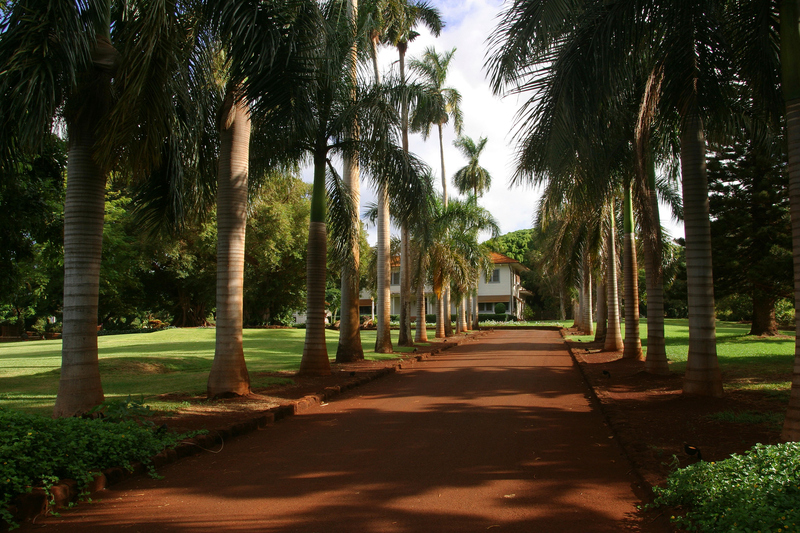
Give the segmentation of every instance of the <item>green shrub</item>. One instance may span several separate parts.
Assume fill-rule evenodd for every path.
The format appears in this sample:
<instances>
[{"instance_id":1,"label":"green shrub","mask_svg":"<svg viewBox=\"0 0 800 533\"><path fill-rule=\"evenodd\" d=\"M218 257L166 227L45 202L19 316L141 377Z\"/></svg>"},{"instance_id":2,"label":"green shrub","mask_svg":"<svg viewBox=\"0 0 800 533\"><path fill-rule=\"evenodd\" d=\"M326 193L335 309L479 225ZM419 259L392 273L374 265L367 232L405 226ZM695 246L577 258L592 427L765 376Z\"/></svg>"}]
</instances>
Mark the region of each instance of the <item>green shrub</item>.
<instances>
[{"instance_id":1,"label":"green shrub","mask_svg":"<svg viewBox=\"0 0 800 533\"><path fill-rule=\"evenodd\" d=\"M495 314L499 315L501 314L505 314L506 310L506 306L504 303L500 302L496 304L495 303L494 310Z\"/></svg>"},{"instance_id":2,"label":"green shrub","mask_svg":"<svg viewBox=\"0 0 800 533\"><path fill-rule=\"evenodd\" d=\"M789 329L795 329L795 312L794 303L789 299L781 299L776 302L775 307L775 317L777 322L781 327Z\"/></svg>"},{"instance_id":3,"label":"green shrub","mask_svg":"<svg viewBox=\"0 0 800 533\"><path fill-rule=\"evenodd\" d=\"M133 462L149 463L150 458L164 449L175 445L187 435L179 435L143 424L129 418L114 422L99 419L70 418L52 419L0 408L0 496L0 519L14 526L12 517L8 510L9 503L17 495L31 491L32 487L42 486L47 489L62 478L74 478L82 488L92 480L98 470L118 466L130 469Z\"/></svg>"},{"instance_id":4,"label":"green shrub","mask_svg":"<svg viewBox=\"0 0 800 533\"><path fill-rule=\"evenodd\" d=\"M786 443L777 445L756 445L744 455L733 455L728 459L718 462L701 462L676 471L669 476L666 488L654 488L657 497L652 506L673 506L684 512L672 517L674 522L691 531L726 532L755 532L800 531L800 443Z\"/></svg>"},{"instance_id":5,"label":"green shrub","mask_svg":"<svg viewBox=\"0 0 800 533\"><path fill-rule=\"evenodd\" d=\"M505 322L514 320L513 316L505 314L506 313L501 314L497 314L481 313L479 316L479 322L491 321L498 322Z\"/></svg>"}]
</instances>

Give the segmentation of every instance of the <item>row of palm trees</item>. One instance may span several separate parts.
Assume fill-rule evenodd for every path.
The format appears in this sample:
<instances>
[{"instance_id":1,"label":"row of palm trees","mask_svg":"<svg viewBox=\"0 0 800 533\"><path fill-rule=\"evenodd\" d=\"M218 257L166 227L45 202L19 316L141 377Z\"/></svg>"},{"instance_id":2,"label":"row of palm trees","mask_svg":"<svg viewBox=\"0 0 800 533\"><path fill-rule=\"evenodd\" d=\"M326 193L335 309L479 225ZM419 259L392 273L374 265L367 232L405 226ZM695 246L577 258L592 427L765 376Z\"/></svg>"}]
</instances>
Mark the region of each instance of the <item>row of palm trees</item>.
<instances>
[{"instance_id":1,"label":"row of palm trees","mask_svg":"<svg viewBox=\"0 0 800 533\"><path fill-rule=\"evenodd\" d=\"M416 282L421 287L434 271L443 286L462 275L478 279L478 231L497 226L477 205L457 203L451 210L433 200L431 178L426 165L407 152L410 116L418 129L446 123L454 111L438 78L408 84L405 73L405 52L420 22L437 34L442 25L438 12L425 3L402 0L372 0L360 13L356 0L279 0L268 2L249 0L162 1L156 5L106 0L70 3L8 0L0 13L0 166L15 166L25 152L35 151L54 128L65 126L69 144L65 214L65 278L62 368L54 416L73 416L103 401L97 357L97 307L106 175L114 170L136 181L158 185L141 209L153 220L179 220L207 204L209 192L216 188L218 229L217 334L214 360L208 382L208 396L249 393L250 385L242 347L242 314L244 239L250 183L275 169L291 167L304 160L313 165L307 268L308 322L300 372L320 375L330 372L324 329L325 264L330 251L344 264L343 299L348 304L336 359L344 361L363 357L358 331L356 286L359 184L362 174L379 190L385 242L389 207L396 223L403 227L403 308L400 344L410 343L411 258L417 263ZM360 62L375 60L378 43L396 46L400 55L400 79L381 80L377 68L371 81L358 76ZM426 61L441 59L430 49L413 69L421 73ZM388 278L390 257L382 250L383 277ZM455 218L461 222L457 232L441 229ZM342 176L332 163L336 157L345 161ZM438 251L445 246L452 253L446 261ZM466 294L469 284L462 283L456 290ZM465 255L457 261L452 254L457 249ZM159 208L165 216L151 216Z\"/></svg>"},{"instance_id":2,"label":"row of palm trees","mask_svg":"<svg viewBox=\"0 0 800 533\"><path fill-rule=\"evenodd\" d=\"M495 92L518 92L530 95L521 115L517 137L519 147L515 179L520 182L546 183L554 198L561 198L601 215L623 196L625 263L634 266L632 209L635 205L645 257L648 300L648 369L664 369L662 306L661 240L656 191L656 169L680 168L686 241L690 341L683 393L721 397L723 391L715 344L715 311L711 259L706 162L706 138L724 145L735 130L747 130L756 143L784 134L788 137L791 208L796 250L800 249L800 88L800 38L798 34L798 0L675 0L667 3L650 0L528 0L513 3L504 11L486 63ZM800 439L800 347L797 343L792 395L782 437L788 440ZM800 287L800 254L795 254L795 285ZM624 347L626 355L635 356L640 349L634 342ZM631 287L624 290L633 308L635 299Z\"/></svg>"}]
</instances>

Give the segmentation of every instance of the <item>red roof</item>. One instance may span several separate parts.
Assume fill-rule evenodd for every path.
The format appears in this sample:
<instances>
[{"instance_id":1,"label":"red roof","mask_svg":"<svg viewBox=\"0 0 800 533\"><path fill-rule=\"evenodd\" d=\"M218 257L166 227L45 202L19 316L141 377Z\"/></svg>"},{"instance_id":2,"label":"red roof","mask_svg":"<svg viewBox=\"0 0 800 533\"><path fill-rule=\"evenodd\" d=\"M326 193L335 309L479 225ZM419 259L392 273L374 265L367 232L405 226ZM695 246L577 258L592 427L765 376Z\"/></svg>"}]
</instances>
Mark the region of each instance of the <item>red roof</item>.
<instances>
[{"instance_id":1,"label":"red roof","mask_svg":"<svg viewBox=\"0 0 800 533\"><path fill-rule=\"evenodd\" d=\"M519 261L499 253L495 252L490 252L491 256L491 260L493 264L504 264L519 263Z\"/></svg>"}]
</instances>

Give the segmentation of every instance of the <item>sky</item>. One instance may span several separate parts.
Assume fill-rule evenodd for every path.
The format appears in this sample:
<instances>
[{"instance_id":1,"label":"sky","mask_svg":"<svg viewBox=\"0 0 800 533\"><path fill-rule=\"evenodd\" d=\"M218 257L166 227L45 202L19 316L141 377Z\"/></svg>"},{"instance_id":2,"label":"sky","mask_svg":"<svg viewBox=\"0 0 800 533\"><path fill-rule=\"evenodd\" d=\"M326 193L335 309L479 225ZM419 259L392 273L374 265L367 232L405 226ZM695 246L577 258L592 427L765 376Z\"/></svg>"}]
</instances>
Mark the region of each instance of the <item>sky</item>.
<instances>
[{"instance_id":1,"label":"sky","mask_svg":"<svg viewBox=\"0 0 800 533\"><path fill-rule=\"evenodd\" d=\"M464 119L462 134L470 137L477 142L480 136L489 140L480 158L480 165L488 170L492 178L492 188L480 198L479 204L489 210L498 222L501 234L532 227L539 194L532 186L511 186L510 181L514 172L514 136L516 114L525 97L510 96L503 98L493 95L484 69L488 37L497 25L503 2L499 0L429 0L441 13L445 26L439 37L432 37L424 27L419 27L420 36L408 45L407 59L421 56L427 47L434 47L439 54L457 48L450 66L446 85L458 90L462 97L461 107ZM410 134L409 149L432 168L436 189L441 192L441 169L438 136L435 129L426 141L418 134ZM457 195L452 179L453 174L468 162L453 144L456 135L451 124L446 124L443 131L445 168L448 181L448 195L452 197ZM379 60L385 71L397 67L397 50L383 46L379 51ZM683 227L670 221L668 213L662 209L662 222L673 237L683 236ZM368 185L361 183L362 207L375 201L375 195ZM367 225L368 241L374 245L376 241L376 229ZM304 179L311 182L311 171L305 170Z\"/></svg>"}]
</instances>

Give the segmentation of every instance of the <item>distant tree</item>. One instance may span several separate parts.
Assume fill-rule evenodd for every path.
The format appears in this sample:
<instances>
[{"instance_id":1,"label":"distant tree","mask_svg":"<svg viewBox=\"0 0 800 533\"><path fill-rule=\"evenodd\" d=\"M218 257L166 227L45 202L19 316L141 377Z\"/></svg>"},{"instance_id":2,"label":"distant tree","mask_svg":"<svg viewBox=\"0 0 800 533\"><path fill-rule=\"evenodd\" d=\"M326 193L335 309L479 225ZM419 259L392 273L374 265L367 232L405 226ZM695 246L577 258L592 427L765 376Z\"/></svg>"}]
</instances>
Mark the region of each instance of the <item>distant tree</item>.
<instances>
[{"instance_id":1,"label":"distant tree","mask_svg":"<svg viewBox=\"0 0 800 533\"><path fill-rule=\"evenodd\" d=\"M245 323L249 325L267 325L284 319L290 311L302 308L305 300L305 265L308 234L307 230L310 206L310 186L297 177L276 175L267 181L257 192L252 201L247 226L247 248L245 252L245 285L244 301Z\"/></svg>"},{"instance_id":2,"label":"distant tree","mask_svg":"<svg viewBox=\"0 0 800 533\"><path fill-rule=\"evenodd\" d=\"M777 299L792 296L792 250L789 214L788 179L785 169L785 157L780 153L767 153L754 142L739 142L729 149L719 152L709 160L708 170L712 240L714 256L722 259L715 263L714 276L715 295L718 299L733 295L743 295L752 301L751 313L752 323L750 335L776 335L775 304Z\"/></svg>"},{"instance_id":3,"label":"distant tree","mask_svg":"<svg viewBox=\"0 0 800 533\"><path fill-rule=\"evenodd\" d=\"M0 306L6 310L0 312L0 321L17 324L21 332L38 317L59 314L62 299L60 293L63 286L63 263L61 259L63 242L63 174L66 163L65 144L54 136L46 141L38 154L31 155L20 161L14 168L0 169L0 210L7 215L0 217Z\"/></svg>"},{"instance_id":4,"label":"distant tree","mask_svg":"<svg viewBox=\"0 0 800 533\"><path fill-rule=\"evenodd\" d=\"M487 246L493 251L505 255L522 263L526 263L528 256L535 248L535 237L537 233L535 229L524 229L508 233L486 241Z\"/></svg>"},{"instance_id":5,"label":"distant tree","mask_svg":"<svg viewBox=\"0 0 800 533\"><path fill-rule=\"evenodd\" d=\"M456 172L453 178L454 184L460 194L467 194L471 192L476 199L491 187L491 176L487 169L480 166L479 159L486 145L488 139L484 137L480 138L477 143L467 136L459 136L454 143L454 144L468 160L468 164L463 167Z\"/></svg>"}]
</instances>

